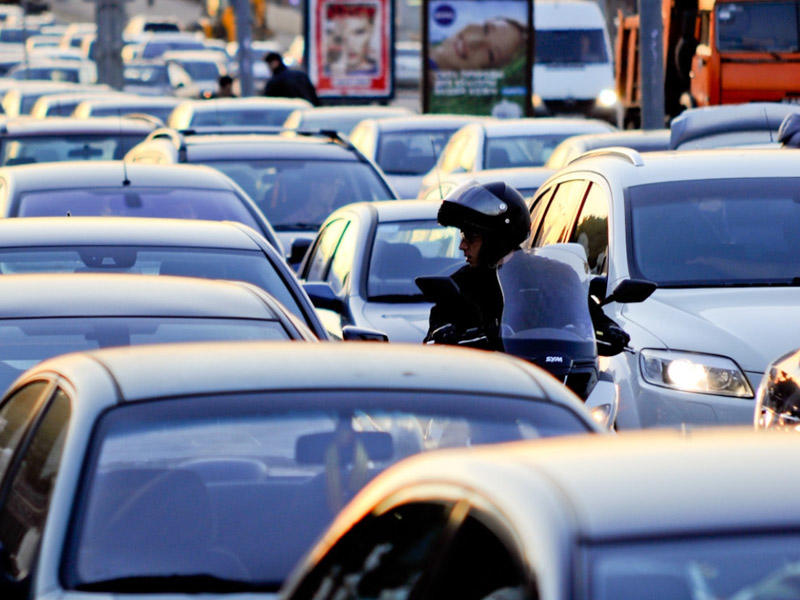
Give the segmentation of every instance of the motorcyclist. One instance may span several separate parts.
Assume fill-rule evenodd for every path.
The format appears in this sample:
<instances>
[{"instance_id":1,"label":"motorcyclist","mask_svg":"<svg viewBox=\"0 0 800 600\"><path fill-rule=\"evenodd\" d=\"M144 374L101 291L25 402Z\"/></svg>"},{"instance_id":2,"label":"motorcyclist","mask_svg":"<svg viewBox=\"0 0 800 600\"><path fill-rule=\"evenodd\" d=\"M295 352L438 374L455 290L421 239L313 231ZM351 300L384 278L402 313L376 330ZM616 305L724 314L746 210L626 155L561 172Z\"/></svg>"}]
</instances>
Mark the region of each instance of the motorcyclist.
<instances>
[{"instance_id":1,"label":"motorcyclist","mask_svg":"<svg viewBox=\"0 0 800 600\"><path fill-rule=\"evenodd\" d=\"M502 182L482 184L472 181L455 188L444 200L438 212L437 219L442 226L452 226L461 230L462 238L459 248L464 254L467 263L450 276L460 291L459 299L443 299L432 306L425 343L457 344L493 350L503 350L499 329L503 306L503 298L497 277L497 266L518 249L530 232L530 216L524 199L518 191Z\"/></svg>"}]
</instances>

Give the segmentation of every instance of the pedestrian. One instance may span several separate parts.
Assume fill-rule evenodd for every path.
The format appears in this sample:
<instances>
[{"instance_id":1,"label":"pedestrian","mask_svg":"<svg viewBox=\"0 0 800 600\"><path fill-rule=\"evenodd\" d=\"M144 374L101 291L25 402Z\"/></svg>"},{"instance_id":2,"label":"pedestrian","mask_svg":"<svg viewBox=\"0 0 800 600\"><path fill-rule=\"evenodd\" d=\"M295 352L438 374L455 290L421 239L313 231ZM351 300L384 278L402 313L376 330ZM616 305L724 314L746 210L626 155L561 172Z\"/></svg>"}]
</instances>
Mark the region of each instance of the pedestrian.
<instances>
[{"instance_id":1,"label":"pedestrian","mask_svg":"<svg viewBox=\"0 0 800 600\"><path fill-rule=\"evenodd\" d=\"M315 106L319 106L320 102L313 84L304 72L286 67L280 54L273 52L269 52L264 59L269 67L272 74L265 87L264 96L274 97L303 98Z\"/></svg>"},{"instance_id":2,"label":"pedestrian","mask_svg":"<svg viewBox=\"0 0 800 600\"><path fill-rule=\"evenodd\" d=\"M234 81L233 78L228 75L221 75L218 80L218 89L215 97L219 98L230 97L236 97L233 91L233 85Z\"/></svg>"}]
</instances>

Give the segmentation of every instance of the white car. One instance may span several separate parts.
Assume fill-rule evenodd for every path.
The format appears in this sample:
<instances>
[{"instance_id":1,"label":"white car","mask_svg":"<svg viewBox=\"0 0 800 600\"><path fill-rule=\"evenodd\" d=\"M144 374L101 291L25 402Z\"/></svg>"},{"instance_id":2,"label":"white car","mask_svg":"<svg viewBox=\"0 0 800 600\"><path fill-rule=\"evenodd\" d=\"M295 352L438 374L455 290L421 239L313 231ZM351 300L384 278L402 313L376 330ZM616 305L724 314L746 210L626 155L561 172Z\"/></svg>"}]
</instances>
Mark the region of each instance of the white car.
<instances>
[{"instance_id":1,"label":"white car","mask_svg":"<svg viewBox=\"0 0 800 600\"><path fill-rule=\"evenodd\" d=\"M800 337L800 189L800 153L784 150L722 150L644 153L621 147L596 150L576 159L541 185L532 205L532 233L529 244L535 247L575 241L585 248L591 273L604 277L593 283L594 294L601 297L625 279L647 279L659 287L645 302L632 304L609 303L604 310L631 335L630 351L601 361L619 387L618 428L753 422L754 392L770 360L795 348Z\"/></svg>"}]
</instances>

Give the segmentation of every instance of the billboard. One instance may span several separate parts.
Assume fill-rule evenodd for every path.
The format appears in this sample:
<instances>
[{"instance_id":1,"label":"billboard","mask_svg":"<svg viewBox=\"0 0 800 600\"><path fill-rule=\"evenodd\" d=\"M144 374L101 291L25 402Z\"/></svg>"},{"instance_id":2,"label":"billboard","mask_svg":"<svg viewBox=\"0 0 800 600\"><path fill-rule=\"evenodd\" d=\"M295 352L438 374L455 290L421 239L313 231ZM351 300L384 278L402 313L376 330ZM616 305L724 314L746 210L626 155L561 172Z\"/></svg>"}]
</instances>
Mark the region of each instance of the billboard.
<instances>
[{"instance_id":1,"label":"billboard","mask_svg":"<svg viewBox=\"0 0 800 600\"><path fill-rule=\"evenodd\" d=\"M533 5L531 0L425 0L423 11L423 112L489 115L512 118L532 115L532 98Z\"/></svg>"},{"instance_id":2,"label":"billboard","mask_svg":"<svg viewBox=\"0 0 800 600\"><path fill-rule=\"evenodd\" d=\"M308 67L308 74L315 86L319 97L327 99L346 98L350 100L362 98L371 100L392 98L394 92L393 69L393 17L393 0L307 0L306 40L311 41L306 47L306 63Z\"/></svg>"}]
</instances>

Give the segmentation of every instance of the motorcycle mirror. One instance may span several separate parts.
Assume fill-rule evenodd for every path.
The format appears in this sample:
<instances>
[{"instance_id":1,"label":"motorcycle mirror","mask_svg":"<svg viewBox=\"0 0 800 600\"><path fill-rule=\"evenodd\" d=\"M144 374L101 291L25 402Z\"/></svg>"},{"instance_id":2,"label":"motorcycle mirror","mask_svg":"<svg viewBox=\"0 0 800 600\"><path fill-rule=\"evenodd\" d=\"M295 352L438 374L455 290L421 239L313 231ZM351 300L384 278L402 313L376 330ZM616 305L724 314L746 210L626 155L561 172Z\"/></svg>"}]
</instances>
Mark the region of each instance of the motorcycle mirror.
<instances>
[{"instance_id":1,"label":"motorcycle mirror","mask_svg":"<svg viewBox=\"0 0 800 600\"><path fill-rule=\"evenodd\" d=\"M601 301L601 305L605 305L611 302L628 303L635 303L642 302L648 298L657 288L657 284L648 280L626 279L619 283L608 297Z\"/></svg>"},{"instance_id":2,"label":"motorcycle mirror","mask_svg":"<svg viewBox=\"0 0 800 600\"><path fill-rule=\"evenodd\" d=\"M608 282L606 276L595 276L590 280L589 287L589 295L595 297L601 303L605 300L607 291Z\"/></svg>"}]
</instances>

